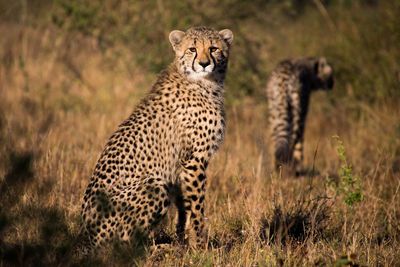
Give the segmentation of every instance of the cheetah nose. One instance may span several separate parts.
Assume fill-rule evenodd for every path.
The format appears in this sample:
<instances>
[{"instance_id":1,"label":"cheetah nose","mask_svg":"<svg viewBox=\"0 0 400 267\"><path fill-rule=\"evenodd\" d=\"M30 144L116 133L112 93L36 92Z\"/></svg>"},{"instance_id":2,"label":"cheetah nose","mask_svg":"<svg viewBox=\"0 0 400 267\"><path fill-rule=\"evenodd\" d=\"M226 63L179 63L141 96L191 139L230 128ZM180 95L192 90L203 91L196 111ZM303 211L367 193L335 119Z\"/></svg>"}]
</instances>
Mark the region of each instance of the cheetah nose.
<instances>
[{"instance_id":1,"label":"cheetah nose","mask_svg":"<svg viewBox=\"0 0 400 267\"><path fill-rule=\"evenodd\" d=\"M209 64L210 66L210 61L203 61L205 62L199 61L199 65L200 65L204 68L206 68Z\"/></svg>"}]
</instances>

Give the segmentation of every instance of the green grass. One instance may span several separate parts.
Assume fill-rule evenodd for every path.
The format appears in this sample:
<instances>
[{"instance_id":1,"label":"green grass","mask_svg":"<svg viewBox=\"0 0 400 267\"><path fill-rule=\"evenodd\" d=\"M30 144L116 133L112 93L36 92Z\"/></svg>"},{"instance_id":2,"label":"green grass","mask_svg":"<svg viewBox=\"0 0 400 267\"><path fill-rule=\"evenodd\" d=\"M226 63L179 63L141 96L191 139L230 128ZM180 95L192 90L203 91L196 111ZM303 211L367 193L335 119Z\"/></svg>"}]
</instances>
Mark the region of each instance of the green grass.
<instances>
[{"instance_id":1,"label":"green grass","mask_svg":"<svg viewBox=\"0 0 400 267\"><path fill-rule=\"evenodd\" d=\"M339 180L338 184L336 188L338 194L343 196L345 203L350 207L359 202L363 201L362 184L360 178L353 174L352 166L348 162L344 145L339 136L335 136L333 137L337 144L337 151L339 159L340 159L341 165L338 171L338 176Z\"/></svg>"}]
</instances>

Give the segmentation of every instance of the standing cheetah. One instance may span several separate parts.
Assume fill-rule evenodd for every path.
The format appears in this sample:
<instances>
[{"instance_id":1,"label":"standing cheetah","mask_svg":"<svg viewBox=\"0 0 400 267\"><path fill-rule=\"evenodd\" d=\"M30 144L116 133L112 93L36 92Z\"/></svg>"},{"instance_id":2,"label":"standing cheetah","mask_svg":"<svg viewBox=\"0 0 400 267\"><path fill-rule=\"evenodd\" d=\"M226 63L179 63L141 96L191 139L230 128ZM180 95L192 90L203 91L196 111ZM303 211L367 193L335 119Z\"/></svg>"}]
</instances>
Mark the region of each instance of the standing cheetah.
<instances>
[{"instance_id":1,"label":"standing cheetah","mask_svg":"<svg viewBox=\"0 0 400 267\"><path fill-rule=\"evenodd\" d=\"M137 232L149 234L162 219L171 203L176 204L178 212L177 237L182 243L188 235L190 239L190 245L196 247L204 244L205 239L204 220L204 209L206 174L206 168L211 157L216 151L223 140L225 124L224 111L223 84L227 68L229 51L233 38L232 32L227 29L219 31L204 27L194 27L185 32L176 30L170 33L169 39L175 52L175 59L169 67L161 73L149 94L140 103L129 118L122 123L108 141L96 165L85 193L82 208L83 224L81 234L84 238L81 246L84 253L88 253L97 247L114 239L130 241Z\"/></svg>"},{"instance_id":2,"label":"standing cheetah","mask_svg":"<svg viewBox=\"0 0 400 267\"><path fill-rule=\"evenodd\" d=\"M267 84L266 92L268 97L269 117L272 133L272 138L274 142L275 164L276 169L285 164L290 164L290 169L298 175L302 171L304 130L311 91L321 89L328 90L333 88L333 70L324 57L318 58L304 58L292 60L287 60L280 62L272 73Z\"/></svg>"}]
</instances>

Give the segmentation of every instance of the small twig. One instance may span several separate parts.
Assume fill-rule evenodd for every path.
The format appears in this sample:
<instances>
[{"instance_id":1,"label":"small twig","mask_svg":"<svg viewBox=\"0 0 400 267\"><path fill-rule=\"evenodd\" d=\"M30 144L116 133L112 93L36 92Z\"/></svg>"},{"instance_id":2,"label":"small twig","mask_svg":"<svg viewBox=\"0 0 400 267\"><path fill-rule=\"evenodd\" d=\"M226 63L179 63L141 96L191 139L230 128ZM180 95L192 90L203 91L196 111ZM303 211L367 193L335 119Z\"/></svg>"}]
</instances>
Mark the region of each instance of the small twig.
<instances>
[{"instance_id":1,"label":"small twig","mask_svg":"<svg viewBox=\"0 0 400 267\"><path fill-rule=\"evenodd\" d=\"M329 26L333 31L337 31L337 28L330 16L325 7L321 2L320 0L313 0L314 3L319 11L326 20L327 21Z\"/></svg>"},{"instance_id":2,"label":"small twig","mask_svg":"<svg viewBox=\"0 0 400 267\"><path fill-rule=\"evenodd\" d=\"M71 60L69 60L65 55L63 59L64 64L67 68L67 69L71 71L71 72L75 77L77 79L92 92L96 90L95 87L90 84L83 76L81 72L75 64L73 64Z\"/></svg>"},{"instance_id":3,"label":"small twig","mask_svg":"<svg viewBox=\"0 0 400 267\"><path fill-rule=\"evenodd\" d=\"M309 176L309 187L307 191L307 193L310 193L312 191L313 187L313 181L315 174L315 163L318 150L319 146L320 138L317 143L317 145L314 152L313 161L312 165L311 174Z\"/></svg>"}]
</instances>

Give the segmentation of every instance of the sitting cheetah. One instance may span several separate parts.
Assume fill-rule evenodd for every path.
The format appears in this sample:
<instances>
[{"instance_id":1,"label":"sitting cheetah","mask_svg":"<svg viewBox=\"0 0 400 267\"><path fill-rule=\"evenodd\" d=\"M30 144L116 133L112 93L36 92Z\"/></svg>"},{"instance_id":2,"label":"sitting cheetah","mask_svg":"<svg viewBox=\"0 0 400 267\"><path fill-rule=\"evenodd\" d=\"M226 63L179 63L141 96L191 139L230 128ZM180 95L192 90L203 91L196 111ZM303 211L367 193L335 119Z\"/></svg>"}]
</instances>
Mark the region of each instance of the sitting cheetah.
<instances>
[{"instance_id":1,"label":"sitting cheetah","mask_svg":"<svg viewBox=\"0 0 400 267\"><path fill-rule=\"evenodd\" d=\"M313 90L323 89L327 90L333 88L333 70L324 57L318 58L304 58L293 60L287 60L280 62L272 73L267 84L266 91L268 99L269 119L272 131L272 138L274 142L275 164L276 169L285 164L290 164L290 171L294 171L298 176L302 170L304 130L310 95Z\"/></svg>"},{"instance_id":2,"label":"sitting cheetah","mask_svg":"<svg viewBox=\"0 0 400 267\"><path fill-rule=\"evenodd\" d=\"M176 204L178 212L177 235L179 241L184 242L186 237L190 236L190 245L194 247L204 245L205 238L204 223L204 209L206 174L206 169L211 156L215 153L223 139L225 126L224 113L223 84L227 68L229 51L233 38L232 32L227 29L219 31L204 27L194 27L185 32L176 30L170 33L169 39L175 52L175 59L169 67L161 73L149 94L140 103L129 118L122 123L108 141L96 165L89 184L85 192L82 213L83 224L80 236L84 236L81 246L81 253L86 254L92 251L97 247L113 239L130 241L138 231L145 234L150 234L165 215L171 203Z\"/></svg>"}]
</instances>

